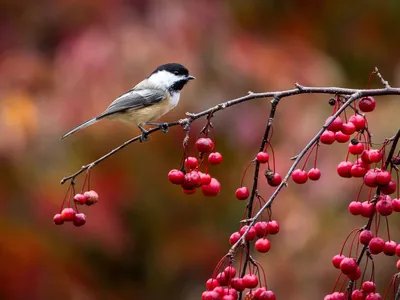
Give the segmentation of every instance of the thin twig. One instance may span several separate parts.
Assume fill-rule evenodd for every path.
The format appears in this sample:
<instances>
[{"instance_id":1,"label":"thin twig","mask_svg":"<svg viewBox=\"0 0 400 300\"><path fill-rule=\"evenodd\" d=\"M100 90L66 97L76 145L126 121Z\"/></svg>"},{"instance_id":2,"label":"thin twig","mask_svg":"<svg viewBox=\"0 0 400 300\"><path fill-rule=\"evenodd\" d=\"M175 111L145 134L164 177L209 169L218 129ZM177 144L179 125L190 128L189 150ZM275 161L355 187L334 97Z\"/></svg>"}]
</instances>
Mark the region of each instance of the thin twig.
<instances>
[{"instance_id":1,"label":"thin twig","mask_svg":"<svg viewBox=\"0 0 400 300\"><path fill-rule=\"evenodd\" d=\"M375 72L378 77L383 85L388 89L392 88L391 87L388 82L389 81L384 80L383 76L382 76L377 67L375 67Z\"/></svg>"}]
</instances>

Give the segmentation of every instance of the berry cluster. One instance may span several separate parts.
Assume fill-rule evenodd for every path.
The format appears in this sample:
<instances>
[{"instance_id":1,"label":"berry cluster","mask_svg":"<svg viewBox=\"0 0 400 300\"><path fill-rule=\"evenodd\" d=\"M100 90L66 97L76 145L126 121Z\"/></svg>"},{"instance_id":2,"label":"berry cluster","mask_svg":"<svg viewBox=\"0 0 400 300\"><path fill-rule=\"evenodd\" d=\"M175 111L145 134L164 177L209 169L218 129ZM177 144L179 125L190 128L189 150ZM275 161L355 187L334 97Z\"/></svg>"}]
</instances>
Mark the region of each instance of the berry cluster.
<instances>
[{"instance_id":1,"label":"berry cluster","mask_svg":"<svg viewBox=\"0 0 400 300\"><path fill-rule=\"evenodd\" d=\"M185 194L191 194L195 193L197 188L201 188L202 192L205 196L215 196L219 194L221 187L219 181L215 178L211 177L208 171L207 167L205 167L205 172L200 171L201 166L205 164L204 156L208 153L208 157L207 161L212 165L218 165L223 161L223 156L218 152L214 152L215 148L214 142L209 137L201 137L196 140L195 147L198 153L198 157L192 156L188 156L184 161L184 163L180 170L176 169L171 170L168 174L168 180L173 184L180 185Z\"/></svg>"}]
</instances>

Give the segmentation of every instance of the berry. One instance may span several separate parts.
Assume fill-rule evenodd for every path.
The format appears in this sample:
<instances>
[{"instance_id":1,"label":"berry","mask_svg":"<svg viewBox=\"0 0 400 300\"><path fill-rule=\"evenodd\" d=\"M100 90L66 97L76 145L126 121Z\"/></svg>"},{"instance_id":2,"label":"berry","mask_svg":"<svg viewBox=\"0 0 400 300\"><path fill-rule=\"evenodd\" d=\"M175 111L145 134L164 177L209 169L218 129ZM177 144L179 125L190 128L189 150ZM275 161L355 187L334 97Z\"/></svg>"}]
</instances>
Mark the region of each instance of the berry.
<instances>
[{"instance_id":1,"label":"berry","mask_svg":"<svg viewBox=\"0 0 400 300\"><path fill-rule=\"evenodd\" d=\"M373 97L369 96L368 96L360 99L358 103L359 109L363 112L370 112L374 110L376 106L376 103Z\"/></svg>"},{"instance_id":2,"label":"berry","mask_svg":"<svg viewBox=\"0 0 400 300\"><path fill-rule=\"evenodd\" d=\"M364 164L368 164L368 165L372 163L369 157L370 150L364 150L361 154L361 159Z\"/></svg>"},{"instance_id":3,"label":"berry","mask_svg":"<svg viewBox=\"0 0 400 300\"><path fill-rule=\"evenodd\" d=\"M308 179L307 172L303 170L299 169L295 169L297 170L294 170L291 176L293 181L298 184L304 184Z\"/></svg>"},{"instance_id":4,"label":"berry","mask_svg":"<svg viewBox=\"0 0 400 300\"><path fill-rule=\"evenodd\" d=\"M361 284L361 288L364 292L369 293L375 293L376 289L376 286L374 282L372 281L364 281L362 285Z\"/></svg>"},{"instance_id":5,"label":"berry","mask_svg":"<svg viewBox=\"0 0 400 300\"><path fill-rule=\"evenodd\" d=\"M331 131L327 130L326 130L321 134L320 138L320 142L328 145L334 143L335 139L335 133Z\"/></svg>"},{"instance_id":6,"label":"berry","mask_svg":"<svg viewBox=\"0 0 400 300\"><path fill-rule=\"evenodd\" d=\"M268 223L264 221L260 221L255 223L254 227L256 231L257 236L259 237L263 237L267 234L268 224Z\"/></svg>"},{"instance_id":7,"label":"berry","mask_svg":"<svg viewBox=\"0 0 400 300\"><path fill-rule=\"evenodd\" d=\"M348 275L356 272L358 266L356 260L353 258L346 258L348 257L344 258L343 259L340 264L340 269L343 274Z\"/></svg>"},{"instance_id":8,"label":"berry","mask_svg":"<svg viewBox=\"0 0 400 300\"><path fill-rule=\"evenodd\" d=\"M337 173L338 173L340 177L349 178L351 177L351 169L353 165L351 162L347 161L344 161L340 162L337 168Z\"/></svg>"},{"instance_id":9,"label":"berry","mask_svg":"<svg viewBox=\"0 0 400 300\"><path fill-rule=\"evenodd\" d=\"M264 238L259 238L255 243L255 247L257 251L261 253L265 253L269 251L271 246L270 245L270 241L268 239Z\"/></svg>"},{"instance_id":10,"label":"berry","mask_svg":"<svg viewBox=\"0 0 400 300\"><path fill-rule=\"evenodd\" d=\"M270 221L268 223L267 229L267 233L268 233L273 235L278 233L280 228L278 222L274 220Z\"/></svg>"},{"instance_id":11,"label":"berry","mask_svg":"<svg viewBox=\"0 0 400 300\"><path fill-rule=\"evenodd\" d=\"M341 254L339 254L335 255L332 259L332 263L335 268L340 269L340 264L345 257L345 256Z\"/></svg>"},{"instance_id":12,"label":"berry","mask_svg":"<svg viewBox=\"0 0 400 300\"><path fill-rule=\"evenodd\" d=\"M219 292L213 291L205 291L207 292L203 292L202 296L202 300L217 300L221 299L219 294L217 293Z\"/></svg>"},{"instance_id":13,"label":"berry","mask_svg":"<svg viewBox=\"0 0 400 300\"><path fill-rule=\"evenodd\" d=\"M359 238L360 243L364 245L368 245L371 240L374 236L372 232L373 231L368 230L364 230L360 233Z\"/></svg>"},{"instance_id":14,"label":"berry","mask_svg":"<svg viewBox=\"0 0 400 300\"><path fill-rule=\"evenodd\" d=\"M321 173L319 169L317 168L313 168L309 170L307 175L309 179L315 181L319 180L321 176Z\"/></svg>"},{"instance_id":15,"label":"berry","mask_svg":"<svg viewBox=\"0 0 400 300\"><path fill-rule=\"evenodd\" d=\"M195 143L196 150L202 153L207 153L211 152L214 148L214 142L209 138L199 138Z\"/></svg>"},{"instance_id":16,"label":"berry","mask_svg":"<svg viewBox=\"0 0 400 300\"><path fill-rule=\"evenodd\" d=\"M243 279L238 277L236 277L231 280L231 287L237 291L241 292L242 291L245 289L244 282L243 284Z\"/></svg>"},{"instance_id":17,"label":"berry","mask_svg":"<svg viewBox=\"0 0 400 300\"><path fill-rule=\"evenodd\" d=\"M236 274L236 269L232 266L230 265L225 268L224 272L228 279L229 278L231 279L234 278Z\"/></svg>"},{"instance_id":18,"label":"berry","mask_svg":"<svg viewBox=\"0 0 400 300\"><path fill-rule=\"evenodd\" d=\"M276 173L276 172L271 175L273 176L267 176L267 181L270 186L274 187L280 185L282 181L282 176L281 178L280 174Z\"/></svg>"},{"instance_id":19,"label":"berry","mask_svg":"<svg viewBox=\"0 0 400 300\"><path fill-rule=\"evenodd\" d=\"M381 188L380 189L383 194L388 195L389 195L395 192L397 188L397 185L395 181L391 180L389 183L389 184L381 186Z\"/></svg>"},{"instance_id":20,"label":"berry","mask_svg":"<svg viewBox=\"0 0 400 300\"><path fill-rule=\"evenodd\" d=\"M200 184L203 185L207 185L211 183L211 181L212 177L208 174L200 172L199 171L200 179Z\"/></svg>"},{"instance_id":21,"label":"berry","mask_svg":"<svg viewBox=\"0 0 400 300\"><path fill-rule=\"evenodd\" d=\"M335 133L335 140L339 143L345 143L349 141L350 139L350 135L344 134L343 132L339 131Z\"/></svg>"},{"instance_id":22,"label":"berry","mask_svg":"<svg viewBox=\"0 0 400 300\"><path fill-rule=\"evenodd\" d=\"M85 214L81 213L77 213L77 215L76 213L73 221L73 224L78 227L83 226L86 222L86 218Z\"/></svg>"},{"instance_id":23,"label":"berry","mask_svg":"<svg viewBox=\"0 0 400 300\"><path fill-rule=\"evenodd\" d=\"M389 199L382 199L384 200L379 200L376 204L376 210L380 215L385 216L392 214L393 210L392 201Z\"/></svg>"},{"instance_id":24,"label":"berry","mask_svg":"<svg viewBox=\"0 0 400 300\"><path fill-rule=\"evenodd\" d=\"M350 173L353 177L359 178L360 177L364 177L368 170L369 169L365 168L364 164L355 163L351 168Z\"/></svg>"},{"instance_id":25,"label":"berry","mask_svg":"<svg viewBox=\"0 0 400 300\"><path fill-rule=\"evenodd\" d=\"M382 300L382 298L380 294L378 293L370 293L366 296L365 300Z\"/></svg>"},{"instance_id":26,"label":"berry","mask_svg":"<svg viewBox=\"0 0 400 300\"><path fill-rule=\"evenodd\" d=\"M360 215L362 212L362 203L357 201L352 201L349 205L348 209L351 214L354 215Z\"/></svg>"},{"instance_id":27,"label":"berry","mask_svg":"<svg viewBox=\"0 0 400 300\"><path fill-rule=\"evenodd\" d=\"M90 206L98 202L99 197L97 193L93 190L91 190L84 193L84 196L86 196L86 200L85 205Z\"/></svg>"},{"instance_id":28,"label":"berry","mask_svg":"<svg viewBox=\"0 0 400 300\"><path fill-rule=\"evenodd\" d=\"M359 115L353 115L349 118L349 122L353 123L355 125L356 129L357 130L361 130L365 128L366 122L365 118L363 116Z\"/></svg>"},{"instance_id":29,"label":"berry","mask_svg":"<svg viewBox=\"0 0 400 300\"><path fill-rule=\"evenodd\" d=\"M184 177L184 181L182 185L182 188L185 190L192 190L197 187L200 186L201 182L201 178L199 172L197 171L192 171L190 172L185 174Z\"/></svg>"},{"instance_id":30,"label":"berry","mask_svg":"<svg viewBox=\"0 0 400 300\"><path fill-rule=\"evenodd\" d=\"M218 152L213 152L209 154L208 159L209 163L213 165L217 165L221 163L223 159L223 156Z\"/></svg>"},{"instance_id":31,"label":"berry","mask_svg":"<svg viewBox=\"0 0 400 300\"><path fill-rule=\"evenodd\" d=\"M369 159L371 162L372 163L377 163L382 159L382 155L383 156L381 151L375 149L371 149L368 154Z\"/></svg>"},{"instance_id":32,"label":"berry","mask_svg":"<svg viewBox=\"0 0 400 300\"><path fill-rule=\"evenodd\" d=\"M74 209L70 208L64 208L61 213L61 214L63 221L74 221L75 215L76 213Z\"/></svg>"},{"instance_id":33,"label":"berry","mask_svg":"<svg viewBox=\"0 0 400 300\"><path fill-rule=\"evenodd\" d=\"M346 122L348 123L343 123L342 127L341 132L347 135L352 135L356 130L356 129L355 125L351 122Z\"/></svg>"},{"instance_id":34,"label":"berry","mask_svg":"<svg viewBox=\"0 0 400 300\"><path fill-rule=\"evenodd\" d=\"M267 290L266 289L265 287L261 287L254 290L254 297L257 299L259 299L260 295Z\"/></svg>"},{"instance_id":35,"label":"berry","mask_svg":"<svg viewBox=\"0 0 400 300\"><path fill-rule=\"evenodd\" d=\"M249 191L247 187L241 187L236 190L235 195L238 200L246 200L249 196Z\"/></svg>"},{"instance_id":36,"label":"berry","mask_svg":"<svg viewBox=\"0 0 400 300\"><path fill-rule=\"evenodd\" d=\"M378 183L376 179L377 172L374 170L368 170L364 177L364 183L369 187L377 187L378 185Z\"/></svg>"},{"instance_id":37,"label":"berry","mask_svg":"<svg viewBox=\"0 0 400 300\"><path fill-rule=\"evenodd\" d=\"M207 280L206 284L206 288L211 291L212 290L216 287L220 285L219 284L218 282L215 278L211 278Z\"/></svg>"},{"instance_id":38,"label":"berry","mask_svg":"<svg viewBox=\"0 0 400 300\"><path fill-rule=\"evenodd\" d=\"M269 158L269 157L268 153L264 152L259 152L256 157L256 158L258 162L263 164L268 162Z\"/></svg>"},{"instance_id":39,"label":"berry","mask_svg":"<svg viewBox=\"0 0 400 300\"><path fill-rule=\"evenodd\" d=\"M190 156L185 159L184 164L187 168L191 170L196 168L198 165L199 164L197 158L195 157L190 157Z\"/></svg>"},{"instance_id":40,"label":"berry","mask_svg":"<svg viewBox=\"0 0 400 300\"><path fill-rule=\"evenodd\" d=\"M252 241L256 236L256 232L253 226L252 226L247 233L245 237L245 240L248 241ZM246 225L241 228L240 228L239 232L241 236L245 233L248 227L248 225Z\"/></svg>"},{"instance_id":41,"label":"berry","mask_svg":"<svg viewBox=\"0 0 400 300\"><path fill-rule=\"evenodd\" d=\"M399 271L400 269L400 260L398 260L396 264L396 267Z\"/></svg>"},{"instance_id":42,"label":"berry","mask_svg":"<svg viewBox=\"0 0 400 300\"><path fill-rule=\"evenodd\" d=\"M236 300L237 298L236 296L236 298L232 295L224 295L222 298L222 300ZM235 290L230 289L233 291Z\"/></svg>"},{"instance_id":43,"label":"berry","mask_svg":"<svg viewBox=\"0 0 400 300\"><path fill-rule=\"evenodd\" d=\"M343 123L340 117L338 115L333 121L327 128L329 131L336 132L340 131L342 128ZM331 116L327 118L326 123L327 123L332 120L333 116Z\"/></svg>"},{"instance_id":44,"label":"berry","mask_svg":"<svg viewBox=\"0 0 400 300\"><path fill-rule=\"evenodd\" d=\"M257 287L258 283L258 279L256 275L252 274L245 274L247 275L243 276L243 283L245 287L249 289L253 289L253 288Z\"/></svg>"},{"instance_id":45,"label":"berry","mask_svg":"<svg viewBox=\"0 0 400 300\"><path fill-rule=\"evenodd\" d=\"M184 194L190 195L195 193L196 192L196 188L190 189L185 189L183 188L182 190Z\"/></svg>"},{"instance_id":46,"label":"berry","mask_svg":"<svg viewBox=\"0 0 400 300\"><path fill-rule=\"evenodd\" d=\"M201 188L203 195L208 196L214 196L218 195L221 189L220 183L219 183L217 179L213 178L212 177L210 184L206 185L202 185Z\"/></svg>"},{"instance_id":47,"label":"berry","mask_svg":"<svg viewBox=\"0 0 400 300\"><path fill-rule=\"evenodd\" d=\"M359 266L357 266L356 271L352 273L348 274L348 277L349 279L355 281L353 280L358 280L361 276L361 270Z\"/></svg>"},{"instance_id":48,"label":"berry","mask_svg":"<svg viewBox=\"0 0 400 300\"><path fill-rule=\"evenodd\" d=\"M78 204L82 205L86 203L87 197L83 194L79 193L75 195L74 198L75 203Z\"/></svg>"},{"instance_id":49,"label":"berry","mask_svg":"<svg viewBox=\"0 0 400 300\"><path fill-rule=\"evenodd\" d=\"M366 293L361 290L354 290L352 293L351 299L354 300L365 300L366 296Z\"/></svg>"},{"instance_id":50,"label":"berry","mask_svg":"<svg viewBox=\"0 0 400 300\"><path fill-rule=\"evenodd\" d=\"M258 298L260 300L276 300L276 296L275 295L272 291L268 290L269 291L263 291Z\"/></svg>"},{"instance_id":51,"label":"berry","mask_svg":"<svg viewBox=\"0 0 400 300\"><path fill-rule=\"evenodd\" d=\"M396 212L400 212L400 198L394 198L392 201L393 210Z\"/></svg>"},{"instance_id":52,"label":"berry","mask_svg":"<svg viewBox=\"0 0 400 300\"><path fill-rule=\"evenodd\" d=\"M53 218L53 221L55 225L62 225L64 222L63 218L61 214L55 214Z\"/></svg>"},{"instance_id":53,"label":"berry","mask_svg":"<svg viewBox=\"0 0 400 300\"><path fill-rule=\"evenodd\" d=\"M216 279L218 282L220 286L225 286L229 284L230 278L228 278L224 272L221 272L217 274Z\"/></svg>"},{"instance_id":54,"label":"berry","mask_svg":"<svg viewBox=\"0 0 400 300\"><path fill-rule=\"evenodd\" d=\"M361 154L364 150L364 144L360 142L358 142L358 143L354 145L353 143L349 143L348 148L349 153L354 154L352 155L357 155Z\"/></svg>"},{"instance_id":55,"label":"berry","mask_svg":"<svg viewBox=\"0 0 400 300\"><path fill-rule=\"evenodd\" d=\"M383 171L377 173L376 177L376 181L377 181L379 185L385 185L389 184L391 180L391 176L389 172L383 170Z\"/></svg>"},{"instance_id":56,"label":"berry","mask_svg":"<svg viewBox=\"0 0 400 300\"><path fill-rule=\"evenodd\" d=\"M384 249L385 243L383 239L379 237L375 237L371 239L369 243L369 249L371 254L377 254L381 253Z\"/></svg>"},{"instance_id":57,"label":"berry","mask_svg":"<svg viewBox=\"0 0 400 300\"><path fill-rule=\"evenodd\" d=\"M229 244L232 246L240 239L241 235L239 232L236 232L232 233L229 239Z\"/></svg>"},{"instance_id":58,"label":"berry","mask_svg":"<svg viewBox=\"0 0 400 300\"><path fill-rule=\"evenodd\" d=\"M176 184L178 185L183 184L185 176L185 174L181 171L176 169L172 169L168 174L168 179L172 184Z\"/></svg>"},{"instance_id":59,"label":"berry","mask_svg":"<svg viewBox=\"0 0 400 300\"><path fill-rule=\"evenodd\" d=\"M397 246L397 243L394 241L387 241L385 243L383 251L385 255L390 256L391 256L395 255Z\"/></svg>"},{"instance_id":60,"label":"berry","mask_svg":"<svg viewBox=\"0 0 400 300\"><path fill-rule=\"evenodd\" d=\"M375 212L375 211L373 203L366 201L365 200L362 204L362 208L361 215L366 218L370 218Z\"/></svg>"}]
</instances>

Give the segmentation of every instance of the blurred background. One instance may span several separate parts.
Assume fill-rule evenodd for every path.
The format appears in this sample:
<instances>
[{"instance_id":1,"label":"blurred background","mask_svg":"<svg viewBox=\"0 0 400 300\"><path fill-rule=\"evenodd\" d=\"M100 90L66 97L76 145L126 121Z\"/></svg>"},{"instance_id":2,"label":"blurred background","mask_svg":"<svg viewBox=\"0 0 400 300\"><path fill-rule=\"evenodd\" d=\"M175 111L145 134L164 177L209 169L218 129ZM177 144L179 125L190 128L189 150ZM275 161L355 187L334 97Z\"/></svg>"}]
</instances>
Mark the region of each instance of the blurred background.
<instances>
[{"instance_id":1,"label":"blurred background","mask_svg":"<svg viewBox=\"0 0 400 300\"><path fill-rule=\"evenodd\" d=\"M61 142L60 136L80 123L103 111L113 99L141 80L160 64L177 61L184 64L197 79L184 88L179 106L162 120L172 121L183 117L185 112L198 112L218 103L244 95L250 90L255 92L291 89L296 81L304 85L367 88L369 74L376 65L393 86L400 86L400 2L395 0L381 1L308 1L116 0L42 0L30 1L0 0L0 299L199 299L216 264L229 248L228 236L238 228L245 204L233 198L243 170L257 152L269 111L269 99L258 99L217 113L214 122L218 150L225 156L222 164L209 170L222 184L220 196L207 199L199 191L194 195L184 195L179 188L168 183L167 172L180 164L184 132L176 126L168 134L156 133L144 144L133 144L93 169L91 185L101 196L97 205L81 209L87 216L87 224L79 229L69 224L55 226L51 220L58 211L68 187L59 184L61 178L72 173L138 133L136 128L113 122L101 122ZM346 157L347 146L321 147L318 164L323 174L320 181L285 189L274 204L273 217L281 223L281 232L272 238L272 248L268 254L255 256L265 268L270 289L276 292L278 299L320 299L332 290L338 271L331 266L331 257L339 252L344 239L353 228L364 225L365 219L350 216L346 209L357 193L360 181L338 178L335 165ZM283 100L276 114L273 142L277 156L277 171L285 175L290 163L289 158L295 155L315 133L331 112L327 95L307 95ZM399 97L377 97L377 108L368 118L376 143L398 131ZM376 258L378 291L383 292L395 271L396 258ZM399 216L390 216L392 238L400 241ZM267 198L273 190L260 178L260 193ZM193 138L204 123L200 119L193 128ZM371 87L381 87L380 82L373 77ZM251 170L244 183L250 185ZM77 188L82 184L83 177L78 177Z\"/></svg>"}]
</instances>

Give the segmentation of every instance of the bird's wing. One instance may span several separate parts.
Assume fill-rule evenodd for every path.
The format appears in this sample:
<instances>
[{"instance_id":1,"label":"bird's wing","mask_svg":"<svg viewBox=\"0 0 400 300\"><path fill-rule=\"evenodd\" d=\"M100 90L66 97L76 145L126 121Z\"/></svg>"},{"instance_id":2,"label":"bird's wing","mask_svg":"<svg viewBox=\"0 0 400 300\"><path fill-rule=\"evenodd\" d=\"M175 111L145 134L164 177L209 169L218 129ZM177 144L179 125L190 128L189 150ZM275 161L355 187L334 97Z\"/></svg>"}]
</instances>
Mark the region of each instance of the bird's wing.
<instances>
[{"instance_id":1,"label":"bird's wing","mask_svg":"<svg viewBox=\"0 0 400 300\"><path fill-rule=\"evenodd\" d=\"M167 92L160 89L153 89L149 88L145 89L139 89L136 87L122 95L112 102L109 106L103 113L96 117L97 120L118 112L122 112L129 109L138 109L155 104L159 102L165 98Z\"/></svg>"}]
</instances>

